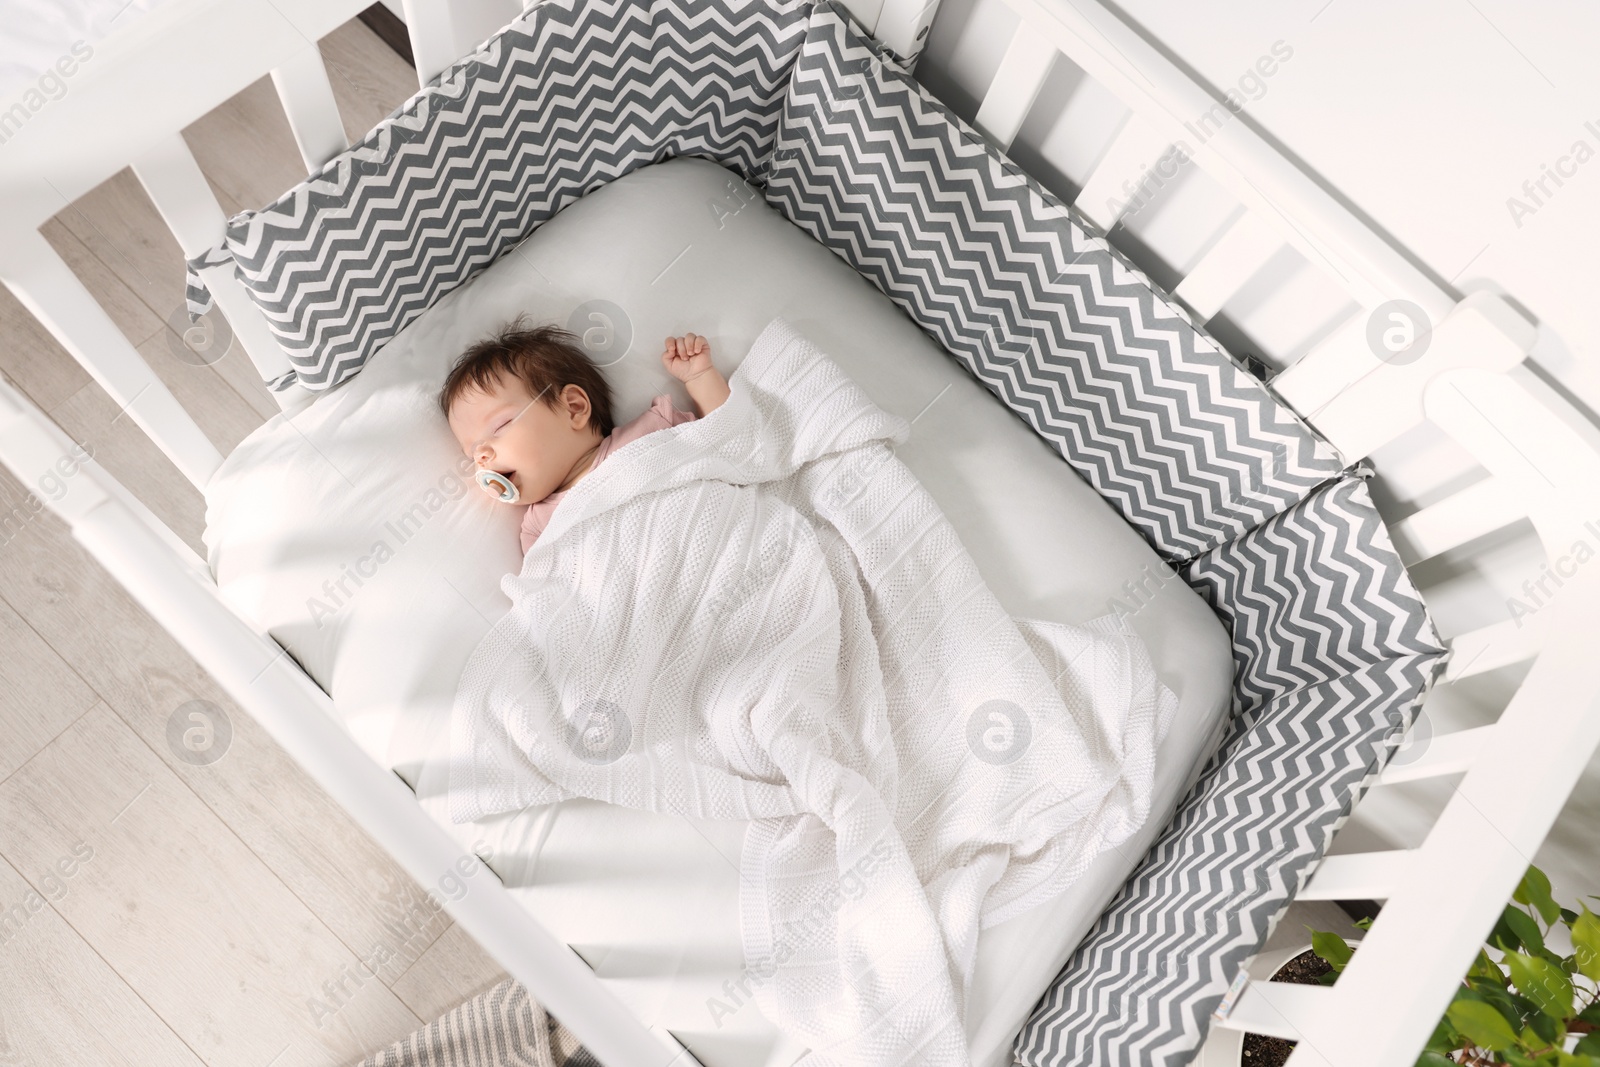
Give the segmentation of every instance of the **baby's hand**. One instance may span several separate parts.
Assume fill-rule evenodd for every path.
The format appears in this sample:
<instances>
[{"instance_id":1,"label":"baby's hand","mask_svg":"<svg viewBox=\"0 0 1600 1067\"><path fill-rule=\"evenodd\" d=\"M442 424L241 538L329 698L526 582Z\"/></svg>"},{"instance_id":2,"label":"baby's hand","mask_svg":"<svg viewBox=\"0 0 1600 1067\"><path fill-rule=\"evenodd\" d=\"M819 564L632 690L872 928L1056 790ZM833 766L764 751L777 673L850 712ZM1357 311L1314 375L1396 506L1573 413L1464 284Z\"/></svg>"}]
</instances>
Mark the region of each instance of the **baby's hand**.
<instances>
[{"instance_id":1,"label":"baby's hand","mask_svg":"<svg viewBox=\"0 0 1600 1067\"><path fill-rule=\"evenodd\" d=\"M666 339L662 362L669 373L682 382L687 383L704 372L713 369L709 342L702 336L688 332L683 338L670 337Z\"/></svg>"}]
</instances>

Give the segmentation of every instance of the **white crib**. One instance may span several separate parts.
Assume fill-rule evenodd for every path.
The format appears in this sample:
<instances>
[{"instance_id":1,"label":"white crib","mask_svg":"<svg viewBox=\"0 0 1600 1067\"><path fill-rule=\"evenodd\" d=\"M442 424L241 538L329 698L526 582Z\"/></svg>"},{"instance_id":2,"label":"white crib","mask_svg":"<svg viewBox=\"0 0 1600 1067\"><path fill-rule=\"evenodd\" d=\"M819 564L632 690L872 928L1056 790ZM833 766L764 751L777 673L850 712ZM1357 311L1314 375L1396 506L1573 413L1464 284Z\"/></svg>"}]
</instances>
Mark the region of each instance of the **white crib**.
<instances>
[{"instance_id":1,"label":"white crib","mask_svg":"<svg viewBox=\"0 0 1600 1067\"><path fill-rule=\"evenodd\" d=\"M1480 292L1462 300L1432 280L1241 120L1220 120L1197 142L1193 126L1222 105L1114 13L1091 0L1005 0L1020 20L975 122L1002 149L1015 139L1060 54L1129 106L1131 113L1077 196L1077 208L1107 229L1174 144L1243 205L1174 290L1205 321L1286 242L1347 291L1355 306L1345 323L1270 384L1353 462L1427 420L1475 458L1489 476L1391 525L1409 565L1427 560L1526 518L1554 562L1600 517L1600 436L1586 418L1522 364L1535 330L1506 300ZM1456 636L1443 684L1530 659L1534 665L1496 724L1433 737L1419 757L1382 773L1383 783L1465 774L1420 848L1325 858L1300 899L1382 899L1383 911L1335 988L1248 982L1214 1025L1301 1040L1292 1065L1410 1065L1600 743L1599 675L1587 661L1600 625L1600 571L1578 568L1544 611ZM316 42L366 5L345 0L170 0L83 72L72 93L14 129L0 151L0 277L194 484L202 487L223 458L38 230L64 206L130 163L185 251L193 256L217 243L224 216L178 131L269 71L310 171L347 146ZM479 864L422 812L405 786L364 754L334 718L328 697L273 642L225 607L202 560L92 460L51 506L105 566L424 888L460 864ZM668 1034L650 1031L490 876L447 906L453 918L609 1065L693 1062ZM513 4L406 0L406 18L423 83L516 12ZM72 453L68 437L10 387L0 387L0 459L30 485ZM856 0L849 8L895 54L913 59L925 45L938 0ZM276 378L289 364L241 288L220 269L205 279L263 378ZM1395 299L1410 301L1435 325L1421 359L1384 361L1366 341L1370 313ZM286 408L309 402L298 389L278 395ZM1461 877L1463 854L1473 856L1471 879ZM1505 790L1505 777L1538 785Z\"/></svg>"}]
</instances>

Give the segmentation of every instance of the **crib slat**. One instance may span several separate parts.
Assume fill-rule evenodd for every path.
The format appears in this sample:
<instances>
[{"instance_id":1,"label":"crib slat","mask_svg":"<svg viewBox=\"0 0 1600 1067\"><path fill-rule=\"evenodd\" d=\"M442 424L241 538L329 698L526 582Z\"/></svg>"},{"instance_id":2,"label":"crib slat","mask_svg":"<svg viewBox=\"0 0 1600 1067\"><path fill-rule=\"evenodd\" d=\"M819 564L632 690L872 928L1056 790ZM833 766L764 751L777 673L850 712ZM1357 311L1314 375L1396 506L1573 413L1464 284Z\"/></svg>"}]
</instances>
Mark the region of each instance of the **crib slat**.
<instances>
[{"instance_id":1,"label":"crib slat","mask_svg":"<svg viewBox=\"0 0 1600 1067\"><path fill-rule=\"evenodd\" d=\"M1142 205L1154 191L1147 178L1173 145L1153 126L1136 114L1130 115L1084 185L1075 202L1075 207L1104 230L1109 231L1128 210Z\"/></svg>"},{"instance_id":2,"label":"crib slat","mask_svg":"<svg viewBox=\"0 0 1600 1067\"><path fill-rule=\"evenodd\" d=\"M296 142L309 173L315 173L329 160L347 148L349 144L320 51L314 43L271 72L272 79L291 126Z\"/></svg>"},{"instance_id":3,"label":"crib slat","mask_svg":"<svg viewBox=\"0 0 1600 1067\"><path fill-rule=\"evenodd\" d=\"M1535 327L1498 295L1482 291L1469 294L1439 323L1418 322L1415 336L1429 339L1420 355L1392 353L1369 342L1369 327L1377 336L1406 322L1405 312L1384 305L1359 311L1320 345L1272 380L1274 390L1312 423L1348 461L1361 458L1424 420L1422 396L1429 382L1443 371L1467 367L1504 372L1521 362L1535 341Z\"/></svg>"},{"instance_id":4,"label":"crib slat","mask_svg":"<svg viewBox=\"0 0 1600 1067\"><path fill-rule=\"evenodd\" d=\"M1283 239L1254 213L1246 210L1233 221L1176 288L1176 295L1193 310L1202 321L1212 318L1230 297L1252 277L1284 243Z\"/></svg>"},{"instance_id":5,"label":"crib slat","mask_svg":"<svg viewBox=\"0 0 1600 1067\"><path fill-rule=\"evenodd\" d=\"M1397 850L1328 856L1320 862L1309 880L1296 895L1296 900L1385 900L1403 880L1414 857L1412 850Z\"/></svg>"},{"instance_id":6,"label":"crib slat","mask_svg":"<svg viewBox=\"0 0 1600 1067\"><path fill-rule=\"evenodd\" d=\"M1527 510L1515 488L1492 476L1421 510L1395 524L1391 530L1395 546L1407 566L1433 557L1526 517Z\"/></svg>"},{"instance_id":7,"label":"crib slat","mask_svg":"<svg viewBox=\"0 0 1600 1067\"><path fill-rule=\"evenodd\" d=\"M455 23L448 0L402 0L405 21L408 31L419 84L423 86L453 63L461 54L457 45Z\"/></svg>"},{"instance_id":8,"label":"crib slat","mask_svg":"<svg viewBox=\"0 0 1600 1067\"><path fill-rule=\"evenodd\" d=\"M985 95L974 123L1002 152L1009 149L1047 77L1058 53L1054 45L1023 22L1019 22L998 70Z\"/></svg>"},{"instance_id":9,"label":"crib slat","mask_svg":"<svg viewBox=\"0 0 1600 1067\"><path fill-rule=\"evenodd\" d=\"M1300 1039L1300 1028L1320 1016L1336 1014L1338 989L1283 982L1260 982L1251 980L1226 1016L1221 1018L1214 1017L1214 1024L1231 1029L1291 1040ZM1315 1052L1303 1044L1293 1052L1296 1057L1302 1056L1302 1051ZM1307 1062L1309 1058L1296 1060L1297 1065ZM1315 1065L1325 1061L1309 1060Z\"/></svg>"},{"instance_id":10,"label":"crib slat","mask_svg":"<svg viewBox=\"0 0 1600 1067\"><path fill-rule=\"evenodd\" d=\"M939 6L939 0L885 0L872 33L886 47L906 62L908 69L914 67L916 59L924 48Z\"/></svg>"},{"instance_id":11,"label":"crib slat","mask_svg":"<svg viewBox=\"0 0 1600 1067\"><path fill-rule=\"evenodd\" d=\"M197 255L216 244L223 235L225 219L221 208L181 135L176 133L151 145L133 164L133 170L187 256ZM291 363L271 333L263 316L235 277L230 264L204 271L203 276L218 308L263 379L269 381L292 369ZM294 389L274 393L274 398L285 408L298 400L304 390Z\"/></svg>"},{"instance_id":12,"label":"crib slat","mask_svg":"<svg viewBox=\"0 0 1600 1067\"><path fill-rule=\"evenodd\" d=\"M1453 652L1445 672L1445 681L1454 681L1527 660L1537 655L1544 643L1544 617L1534 611L1529 618L1515 618L1459 635L1450 642ZM1530 598L1529 608L1538 607Z\"/></svg>"},{"instance_id":13,"label":"crib slat","mask_svg":"<svg viewBox=\"0 0 1600 1067\"><path fill-rule=\"evenodd\" d=\"M1493 724L1434 736L1428 739L1426 748L1421 755L1402 764L1391 762L1379 776L1378 785L1389 785L1464 772L1472 765L1487 744L1494 728Z\"/></svg>"},{"instance_id":14,"label":"crib slat","mask_svg":"<svg viewBox=\"0 0 1600 1067\"><path fill-rule=\"evenodd\" d=\"M201 488L222 461L219 451L68 266L38 231L26 230L15 235L0 252L0 274L14 294L193 484Z\"/></svg>"}]
</instances>

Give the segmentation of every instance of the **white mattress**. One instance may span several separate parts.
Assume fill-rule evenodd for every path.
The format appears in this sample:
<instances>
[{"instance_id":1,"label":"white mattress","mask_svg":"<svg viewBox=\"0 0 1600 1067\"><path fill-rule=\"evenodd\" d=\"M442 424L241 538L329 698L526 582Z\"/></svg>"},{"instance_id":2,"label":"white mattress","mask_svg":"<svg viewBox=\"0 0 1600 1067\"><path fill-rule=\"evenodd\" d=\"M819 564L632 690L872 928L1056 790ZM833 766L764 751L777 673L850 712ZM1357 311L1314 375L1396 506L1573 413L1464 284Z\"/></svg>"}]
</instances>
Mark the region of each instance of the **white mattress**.
<instances>
[{"instance_id":1,"label":"white mattress","mask_svg":"<svg viewBox=\"0 0 1600 1067\"><path fill-rule=\"evenodd\" d=\"M362 373L291 419L275 418L237 448L208 487L207 547L225 596L278 639L326 689L363 748L415 787L424 806L496 871L517 898L580 954L648 1022L672 1031L708 1066L790 1063L803 1050L788 1047L752 1003L717 1022L708 1000L728 1003L742 969L736 902L743 823L695 821L577 800L455 827L444 810L443 750L454 683L476 643L508 605L498 579L519 569L518 510L498 505L457 478L458 453L433 400L438 383L459 350L519 312L563 324L584 301L610 300L632 325L633 346L608 368L620 421L637 413L660 391L691 405L658 363L663 337L692 331L709 337L717 366L729 376L764 325L780 314L840 364L880 406L913 421L911 439L897 451L946 512L999 599L1014 615L1076 623L1105 613L1119 597L1181 707L1159 753L1152 817L1137 839L1101 857L1066 895L983 933L966 1017L974 1064L1008 1064L1010 1042L1036 1000L1153 840L1218 738L1229 700L1232 659L1223 626L1196 594L1166 572L1144 541L1045 444L856 271L764 204L756 192L710 161L684 158L637 171L574 203L471 284L451 294L388 345Z\"/></svg>"}]
</instances>

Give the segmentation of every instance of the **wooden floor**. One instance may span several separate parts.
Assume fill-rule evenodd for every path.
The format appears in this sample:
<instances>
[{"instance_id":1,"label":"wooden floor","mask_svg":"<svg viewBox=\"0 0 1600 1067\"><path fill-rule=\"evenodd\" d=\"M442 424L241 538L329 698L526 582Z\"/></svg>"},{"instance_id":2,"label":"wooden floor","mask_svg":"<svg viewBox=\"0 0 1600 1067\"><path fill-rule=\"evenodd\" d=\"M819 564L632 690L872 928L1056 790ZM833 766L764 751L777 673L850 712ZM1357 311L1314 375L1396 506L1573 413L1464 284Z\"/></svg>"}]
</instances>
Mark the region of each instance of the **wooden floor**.
<instances>
[{"instance_id":1,"label":"wooden floor","mask_svg":"<svg viewBox=\"0 0 1600 1067\"><path fill-rule=\"evenodd\" d=\"M500 969L359 829L72 540L48 510L36 513L21 485L0 467L0 915L0 1065L279 1067L350 1063L417 1028L502 977ZM224 453L276 410L238 348L210 367L184 361L169 323L184 301L182 253L130 172L121 173L52 219L44 233ZM197 549L204 517L202 498L24 309L0 286L0 370ZM264 79L187 130L186 137L227 211L264 205L305 175L270 81ZM349 23L321 43L350 135L364 133L417 88L414 72L359 23ZM204 766L186 762L168 738L169 720L190 701L210 701L225 713L234 733L222 759Z\"/></svg>"}]
</instances>

